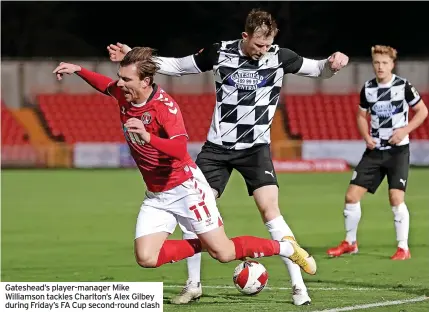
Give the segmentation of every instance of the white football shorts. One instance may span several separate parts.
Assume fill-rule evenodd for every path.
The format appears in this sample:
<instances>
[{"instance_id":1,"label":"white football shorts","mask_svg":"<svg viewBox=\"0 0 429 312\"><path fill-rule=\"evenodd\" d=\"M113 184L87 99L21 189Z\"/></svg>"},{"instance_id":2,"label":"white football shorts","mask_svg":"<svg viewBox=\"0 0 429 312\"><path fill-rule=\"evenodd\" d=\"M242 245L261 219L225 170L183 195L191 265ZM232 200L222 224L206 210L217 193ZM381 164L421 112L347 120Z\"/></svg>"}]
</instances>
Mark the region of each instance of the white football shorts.
<instances>
[{"instance_id":1,"label":"white football shorts","mask_svg":"<svg viewBox=\"0 0 429 312\"><path fill-rule=\"evenodd\" d=\"M200 234L208 232L223 225L221 216L216 204L216 200L210 186L199 168L190 168L194 176L173 189L161 192L151 192L147 191L145 198L142 204L137 218L135 238L159 232L164 232L173 233L177 224L188 231L196 234Z\"/></svg>"}]
</instances>

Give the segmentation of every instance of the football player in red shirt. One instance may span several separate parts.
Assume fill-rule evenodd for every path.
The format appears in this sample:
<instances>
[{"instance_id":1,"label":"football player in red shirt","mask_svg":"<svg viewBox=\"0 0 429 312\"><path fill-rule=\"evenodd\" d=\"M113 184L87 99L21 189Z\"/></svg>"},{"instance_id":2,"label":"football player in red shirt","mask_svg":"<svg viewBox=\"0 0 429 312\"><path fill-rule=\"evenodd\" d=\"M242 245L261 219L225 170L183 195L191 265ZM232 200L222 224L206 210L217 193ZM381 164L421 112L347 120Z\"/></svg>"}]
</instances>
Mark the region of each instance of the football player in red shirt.
<instances>
[{"instance_id":1,"label":"football player in red shirt","mask_svg":"<svg viewBox=\"0 0 429 312\"><path fill-rule=\"evenodd\" d=\"M153 82L153 77L159 68L152 56L153 50L146 47L137 47L127 54L120 63L118 74L119 79L115 81L110 78L73 64L61 63L53 72L60 81L64 74L71 74L75 73L100 92L114 97L118 101L120 118L125 136L132 155L146 183L147 189L137 220L134 248L137 263L144 268L158 267L164 264L179 261L205 250L214 258L223 263L248 257L254 258L278 255L289 258L309 274L316 274L316 264L314 259L289 236L280 241L248 236L242 236L229 239L225 233L221 216L216 205L216 201L210 186L200 170L195 164L187 152L187 136L182 116L179 107L172 97ZM166 240L179 222L182 226L198 235L198 239L180 240Z\"/></svg>"}]
</instances>

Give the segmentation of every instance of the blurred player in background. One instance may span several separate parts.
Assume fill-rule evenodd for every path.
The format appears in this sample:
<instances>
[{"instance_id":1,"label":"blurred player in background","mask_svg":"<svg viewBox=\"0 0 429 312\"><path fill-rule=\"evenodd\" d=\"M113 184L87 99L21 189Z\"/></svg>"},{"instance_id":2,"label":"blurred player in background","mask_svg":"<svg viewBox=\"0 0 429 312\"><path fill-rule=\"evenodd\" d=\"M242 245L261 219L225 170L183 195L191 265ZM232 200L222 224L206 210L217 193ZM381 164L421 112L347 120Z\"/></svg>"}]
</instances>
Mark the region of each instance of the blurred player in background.
<instances>
[{"instance_id":1,"label":"blurred player in background","mask_svg":"<svg viewBox=\"0 0 429 312\"><path fill-rule=\"evenodd\" d=\"M64 74L75 73L97 90L116 99L119 106L119 113L124 135L133 157L147 186L147 190L137 220L134 249L137 263L144 268L152 268L184 259L202 251L208 251L212 257L223 263L248 257L254 258L278 255L288 258L297 263L309 274L316 274L316 264L313 258L290 237L285 237L278 241L249 236L242 236L229 239L225 234L222 219L216 205L216 201L210 186L201 171L192 160L187 151L187 135L180 109L172 97L152 81L158 67L152 56L153 49L148 48L135 48L128 53L120 63L117 81L74 64L62 63L53 71L60 80ZM166 240L174 230L179 220L188 232L196 233L197 239L179 240Z\"/></svg>"},{"instance_id":2,"label":"blurred player in background","mask_svg":"<svg viewBox=\"0 0 429 312\"><path fill-rule=\"evenodd\" d=\"M332 248L327 251L328 255L338 257L345 253L358 253L357 232L358 224L361 217L361 208L360 201L366 192L375 193L385 176L387 176L389 191L389 199L394 217L394 222L398 244L397 251L390 259L397 260L405 260L411 257L408 245L409 221L409 214L405 201L405 193L408 182L409 163L410 159L409 134L423 123L428 114L427 108L416 89L407 80L392 73L397 56L397 51L391 47L385 46L374 46L371 51L373 68L376 78L366 81L360 93L360 103L357 115L357 123L359 131L366 143L367 148L354 172L345 196L345 206L344 210L346 237L337 247ZM415 116L408 123L409 110L410 106L415 112ZM369 113L371 117L371 130L368 129L367 117Z\"/></svg>"},{"instance_id":3,"label":"blurred player in background","mask_svg":"<svg viewBox=\"0 0 429 312\"><path fill-rule=\"evenodd\" d=\"M348 63L348 57L338 51L325 60L314 60L302 57L293 51L273 44L274 39L278 31L276 22L268 12L253 9L247 17L241 39L216 43L199 51L198 53L181 58L157 57L160 68L159 73L167 75L179 76L204 72L213 70L215 78L216 106L206 142L198 156L196 162L208 181L216 197L220 197L225 188L233 168L237 170L243 177L246 183L249 195L253 196L264 223L273 239L279 240L286 236L295 239L293 233L281 214L278 202L278 184L271 157L270 146L270 128L281 92L284 75L289 73L311 78L330 78ZM201 296L200 269L201 257L188 258L188 280L181 294L171 302L178 304L186 303ZM294 305L310 304L311 300L301 274L299 267L286 258L282 258L288 268L291 278ZM108 47L111 60L116 62L121 60L131 48L119 43ZM195 234L185 232L183 237L190 238Z\"/></svg>"}]
</instances>

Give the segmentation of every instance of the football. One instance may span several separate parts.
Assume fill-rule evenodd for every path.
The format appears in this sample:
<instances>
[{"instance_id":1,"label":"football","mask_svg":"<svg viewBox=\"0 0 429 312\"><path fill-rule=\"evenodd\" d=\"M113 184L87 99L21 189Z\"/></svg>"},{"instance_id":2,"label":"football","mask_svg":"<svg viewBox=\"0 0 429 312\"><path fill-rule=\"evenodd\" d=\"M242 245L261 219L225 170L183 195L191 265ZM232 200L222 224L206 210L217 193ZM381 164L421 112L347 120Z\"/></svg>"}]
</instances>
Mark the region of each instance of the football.
<instances>
[{"instance_id":1,"label":"football","mask_svg":"<svg viewBox=\"0 0 429 312\"><path fill-rule=\"evenodd\" d=\"M268 273L265 267L260 263L256 261L251 260L247 260L242 262L236 267L234 271L233 280L234 284L238 290L242 293L246 295L255 295L262 291L267 284L268 280Z\"/></svg>"}]
</instances>

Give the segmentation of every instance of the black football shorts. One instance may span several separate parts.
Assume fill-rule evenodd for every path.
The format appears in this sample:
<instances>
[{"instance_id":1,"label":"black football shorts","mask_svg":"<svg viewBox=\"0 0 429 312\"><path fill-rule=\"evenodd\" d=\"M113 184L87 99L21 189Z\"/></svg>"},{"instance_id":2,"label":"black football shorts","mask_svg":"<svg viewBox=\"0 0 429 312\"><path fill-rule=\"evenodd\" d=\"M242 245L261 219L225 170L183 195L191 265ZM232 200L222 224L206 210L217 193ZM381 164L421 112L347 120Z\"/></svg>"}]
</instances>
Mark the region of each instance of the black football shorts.
<instances>
[{"instance_id":1,"label":"black football shorts","mask_svg":"<svg viewBox=\"0 0 429 312\"><path fill-rule=\"evenodd\" d=\"M401 146L395 146L390 149L384 150L380 150L376 149L372 150L367 149L364 153L361 160L355 169L350 184L361 186L367 189L369 192L374 194L379 186L382 182L385 176L387 176L389 189L397 189L405 191L407 186L409 169L410 155L409 144Z\"/></svg>"},{"instance_id":2,"label":"black football shorts","mask_svg":"<svg viewBox=\"0 0 429 312\"><path fill-rule=\"evenodd\" d=\"M239 150L231 150L210 142L205 142L200 153L197 155L196 163L203 173L212 188L218 192L218 196L220 197L225 188L233 169L237 170L244 178L248 191L249 196L252 196L254 191L262 186L271 185L278 185L277 179L271 157L270 144L257 145L247 149Z\"/></svg>"}]
</instances>

